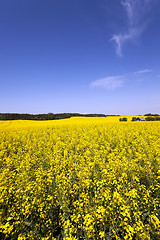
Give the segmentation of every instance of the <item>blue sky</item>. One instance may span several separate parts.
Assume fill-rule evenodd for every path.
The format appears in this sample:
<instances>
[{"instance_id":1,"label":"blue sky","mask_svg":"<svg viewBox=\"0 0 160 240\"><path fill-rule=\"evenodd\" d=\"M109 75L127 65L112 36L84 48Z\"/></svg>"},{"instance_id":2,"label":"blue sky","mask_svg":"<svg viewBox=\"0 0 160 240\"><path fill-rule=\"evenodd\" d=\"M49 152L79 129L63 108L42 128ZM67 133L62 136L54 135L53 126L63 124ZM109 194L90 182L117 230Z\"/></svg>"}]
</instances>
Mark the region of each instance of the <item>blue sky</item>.
<instances>
[{"instance_id":1,"label":"blue sky","mask_svg":"<svg viewBox=\"0 0 160 240\"><path fill-rule=\"evenodd\" d=\"M55 113L64 112L97 113L129 115L133 115L149 113L160 113L160 0L44 0L6 0L0 2L0 112L37 113L46 113L51 112Z\"/></svg>"}]
</instances>

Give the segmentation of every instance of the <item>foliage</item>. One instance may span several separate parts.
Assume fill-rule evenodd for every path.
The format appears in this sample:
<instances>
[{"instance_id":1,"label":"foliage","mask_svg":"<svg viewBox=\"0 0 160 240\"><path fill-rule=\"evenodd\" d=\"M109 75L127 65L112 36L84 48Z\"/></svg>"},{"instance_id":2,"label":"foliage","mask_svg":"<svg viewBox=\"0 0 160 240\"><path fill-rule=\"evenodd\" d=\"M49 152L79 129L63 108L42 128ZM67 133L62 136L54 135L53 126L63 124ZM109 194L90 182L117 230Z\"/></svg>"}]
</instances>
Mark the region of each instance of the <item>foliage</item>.
<instances>
[{"instance_id":1,"label":"foliage","mask_svg":"<svg viewBox=\"0 0 160 240\"><path fill-rule=\"evenodd\" d=\"M125 117L121 118L120 117L119 121L127 121L127 118Z\"/></svg>"},{"instance_id":2,"label":"foliage","mask_svg":"<svg viewBox=\"0 0 160 240\"><path fill-rule=\"evenodd\" d=\"M148 121L160 121L160 117L158 116L156 116L152 117L154 116L150 116L145 118L147 122Z\"/></svg>"},{"instance_id":3,"label":"foliage","mask_svg":"<svg viewBox=\"0 0 160 240\"><path fill-rule=\"evenodd\" d=\"M143 116L160 116L159 114L155 114L150 113L146 114Z\"/></svg>"},{"instance_id":4,"label":"foliage","mask_svg":"<svg viewBox=\"0 0 160 240\"><path fill-rule=\"evenodd\" d=\"M137 117L132 117L132 121L136 121L137 119Z\"/></svg>"},{"instance_id":5,"label":"foliage","mask_svg":"<svg viewBox=\"0 0 160 240\"><path fill-rule=\"evenodd\" d=\"M26 240L31 239L54 240L58 239L73 240L85 239L89 240L100 239L114 240L127 239L160 239L160 139L160 122L129 122L121 124L116 117L110 118L91 118L77 117L56 121L0 121L0 128L1 141L0 146L0 231L2 240Z\"/></svg>"},{"instance_id":6,"label":"foliage","mask_svg":"<svg viewBox=\"0 0 160 240\"><path fill-rule=\"evenodd\" d=\"M0 120L52 120L63 119L77 116L92 117L104 117L107 115L103 114L89 114L71 113L59 113L55 114L51 113L45 114L28 114L10 113L0 113Z\"/></svg>"}]
</instances>

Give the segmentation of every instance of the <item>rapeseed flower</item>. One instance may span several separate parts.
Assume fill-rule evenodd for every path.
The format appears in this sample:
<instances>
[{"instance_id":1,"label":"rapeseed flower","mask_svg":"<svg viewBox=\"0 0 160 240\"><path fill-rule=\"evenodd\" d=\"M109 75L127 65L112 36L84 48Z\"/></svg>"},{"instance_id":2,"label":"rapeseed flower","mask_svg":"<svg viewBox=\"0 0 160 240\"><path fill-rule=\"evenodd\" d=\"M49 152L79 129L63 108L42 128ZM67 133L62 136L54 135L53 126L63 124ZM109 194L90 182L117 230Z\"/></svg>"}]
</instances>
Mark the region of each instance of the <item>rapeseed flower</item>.
<instances>
[{"instance_id":1,"label":"rapeseed flower","mask_svg":"<svg viewBox=\"0 0 160 240\"><path fill-rule=\"evenodd\" d=\"M95 118L76 117L69 119L54 121L13 121L8 126L6 121L0 127L1 142L0 147L0 231L4 240L8 237L15 240L36 239L52 240L59 239L74 240L85 239L89 240L98 239L160 239L160 139L160 122L145 122L139 123L129 121L123 124L117 117Z\"/></svg>"}]
</instances>

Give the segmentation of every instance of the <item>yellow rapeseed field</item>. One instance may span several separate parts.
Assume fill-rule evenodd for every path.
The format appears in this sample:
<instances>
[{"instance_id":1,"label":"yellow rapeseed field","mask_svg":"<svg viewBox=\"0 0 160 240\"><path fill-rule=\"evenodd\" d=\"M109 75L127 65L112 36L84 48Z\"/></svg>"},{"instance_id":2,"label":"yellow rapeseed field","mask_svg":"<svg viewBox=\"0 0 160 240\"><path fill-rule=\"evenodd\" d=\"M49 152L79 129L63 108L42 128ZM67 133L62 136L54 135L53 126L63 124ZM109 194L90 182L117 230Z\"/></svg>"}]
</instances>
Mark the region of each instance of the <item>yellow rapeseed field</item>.
<instances>
[{"instance_id":1,"label":"yellow rapeseed field","mask_svg":"<svg viewBox=\"0 0 160 240\"><path fill-rule=\"evenodd\" d=\"M73 240L85 239L90 240L102 239L113 240L123 239L136 240L160 239L160 122L131 122L131 117L125 122L119 122L119 117L93 118L75 117L70 119L47 121L0 121L0 235L0 239L23 240L54 240L58 239Z\"/></svg>"}]
</instances>

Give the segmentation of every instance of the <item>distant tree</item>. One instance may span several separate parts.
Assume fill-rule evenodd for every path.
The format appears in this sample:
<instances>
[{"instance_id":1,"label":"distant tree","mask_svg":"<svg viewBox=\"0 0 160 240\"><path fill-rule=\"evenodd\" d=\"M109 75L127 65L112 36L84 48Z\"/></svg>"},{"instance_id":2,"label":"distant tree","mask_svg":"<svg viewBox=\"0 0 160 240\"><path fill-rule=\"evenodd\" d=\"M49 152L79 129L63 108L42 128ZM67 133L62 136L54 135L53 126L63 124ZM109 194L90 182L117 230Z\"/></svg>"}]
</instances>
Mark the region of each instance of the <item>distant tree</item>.
<instances>
[{"instance_id":1,"label":"distant tree","mask_svg":"<svg viewBox=\"0 0 160 240\"><path fill-rule=\"evenodd\" d=\"M136 117L132 117L132 121L136 121L138 119Z\"/></svg>"},{"instance_id":2,"label":"distant tree","mask_svg":"<svg viewBox=\"0 0 160 240\"><path fill-rule=\"evenodd\" d=\"M127 118L125 117L121 118L120 117L119 121L127 121Z\"/></svg>"},{"instance_id":3,"label":"distant tree","mask_svg":"<svg viewBox=\"0 0 160 240\"><path fill-rule=\"evenodd\" d=\"M127 121L127 118L125 117L121 118L120 117L119 121Z\"/></svg>"},{"instance_id":4,"label":"distant tree","mask_svg":"<svg viewBox=\"0 0 160 240\"><path fill-rule=\"evenodd\" d=\"M146 121L160 121L160 116L148 116L146 119Z\"/></svg>"},{"instance_id":5,"label":"distant tree","mask_svg":"<svg viewBox=\"0 0 160 240\"><path fill-rule=\"evenodd\" d=\"M125 117L121 120L123 121L127 121L127 118Z\"/></svg>"},{"instance_id":6,"label":"distant tree","mask_svg":"<svg viewBox=\"0 0 160 240\"><path fill-rule=\"evenodd\" d=\"M156 114L148 113L143 116L160 116L159 114Z\"/></svg>"}]
</instances>

